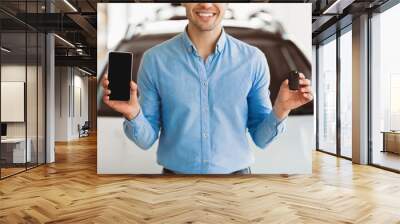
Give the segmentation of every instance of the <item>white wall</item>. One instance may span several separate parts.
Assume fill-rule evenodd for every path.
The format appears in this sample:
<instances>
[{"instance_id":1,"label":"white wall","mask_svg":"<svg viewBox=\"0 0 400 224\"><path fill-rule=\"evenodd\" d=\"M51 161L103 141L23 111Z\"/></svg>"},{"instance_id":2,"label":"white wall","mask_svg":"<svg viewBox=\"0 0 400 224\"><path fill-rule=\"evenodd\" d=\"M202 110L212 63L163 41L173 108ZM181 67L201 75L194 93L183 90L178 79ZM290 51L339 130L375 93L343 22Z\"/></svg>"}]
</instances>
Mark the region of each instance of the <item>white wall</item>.
<instances>
[{"instance_id":1,"label":"white wall","mask_svg":"<svg viewBox=\"0 0 400 224\"><path fill-rule=\"evenodd\" d=\"M74 99L74 107L75 113L73 113L74 117L73 115L71 122L71 128L72 126L71 132L72 138L79 138L78 128L78 124L83 125L85 121L88 121L88 78L80 75L81 74L80 72L77 76L75 72L74 79L74 96L72 96ZM82 110L81 112L78 110ZM78 102L81 101L80 103Z\"/></svg>"},{"instance_id":2,"label":"white wall","mask_svg":"<svg viewBox=\"0 0 400 224\"><path fill-rule=\"evenodd\" d=\"M44 163L44 153L45 147L44 136L45 132L44 127L45 123L44 116L44 107L45 91L43 88L44 83L43 80L44 76L41 65L37 66L16 64L3 64L1 67L1 82L24 82L26 89L26 100L24 94L24 89L19 89L19 94L23 95L20 99L23 101L18 104L23 104L18 107L1 107L2 113L19 113L23 117L26 111L26 120L23 118L21 122L7 122L7 137L12 138L24 138L26 134L30 144L29 147L31 150L32 161L36 162L36 158L38 158L40 163ZM2 88L2 98L9 97L4 93Z\"/></svg>"},{"instance_id":3,"label":"white wall","mask_svg":"<svg viewBox=\"0 0 400 224\"><path fill-rule=\"evenodd\" d=\"M55 141L67 141L79 138L78 137L78 124L83 125L88 119L88 78L85 76L77 69L69 67L56 67L55 94ZM79 104L82 108L82 114L79 110Z\"/></svg>"},{"instance_id":4,"label":"white wall","mask_svg":"<svg viewBox=\"0 0 400 224\"><path fill-rule=\"evenodd\" d=\"M3 110L1 110L1 122L24 122L24 110L25 94L24 96L25 90L25 82L7 82L1 81L1 108L6 108Z\"/></svg>"},{"instance_id":5,"label":"white wall","mask_svg":"<svg viewBox=\"0 0 400 224\"><path fill-rule=\"evenodd\" d=\"M34 72L36 75L36 67L30 66L25 67L25 65L9 64L1 66L1 80L6 82L9 81L13 81L22 82L26 83L25 77L26 75L26 70L30 76ZM25 130L26 122L7 122L7 133L8 137L25 137ZM28 126L28 137L36 129L36 120L37 118L36 113L32 113L32 111L27 107L27 119L29 123ZM36 88L27 88L27 95L28 99L26 99L28 105L35 101L35 104L29 106L36 108ZM36 85L36 80L29 80L29 86ZM0 108L3 110L7 110L10 108ZM34 120L35 124L31 124ZM24 110L24 108L21 109Z\"/></svg>"},{"instance_id":6,"label":"white wall","mask_svg":"<svg viewBox=\"0 0 400 224\"><path fill-rule=\"evenodd\" d=\"M69 80L68 71L68 67L56 67L55 72L55 141L68 141L68 127L67 123L68 111L68 90Z\"/></svg>"},{"instance_id":7,"label":"white wall","mask_svg":"<svg viewBox=\"0 0 400 224\"><path fill-rule=\"evenodd\" d=\"M265 150L258 149L249 137L249 141L254 152L255 158L255 162L251 167L253 173L271 173L278 174L282 173L291 174L310 174L312 171L312 151L315 145L314 138L314 120L313 116L290 116L287 120L286 132L284 133ZM140 149L124 135L122 126L123 118L118 118L98 117L97 146L97 172L100 174L155 174L160 173L162 167L156 163L156 153L158 141L147 151Z\"/></svg>"}]
</instances>

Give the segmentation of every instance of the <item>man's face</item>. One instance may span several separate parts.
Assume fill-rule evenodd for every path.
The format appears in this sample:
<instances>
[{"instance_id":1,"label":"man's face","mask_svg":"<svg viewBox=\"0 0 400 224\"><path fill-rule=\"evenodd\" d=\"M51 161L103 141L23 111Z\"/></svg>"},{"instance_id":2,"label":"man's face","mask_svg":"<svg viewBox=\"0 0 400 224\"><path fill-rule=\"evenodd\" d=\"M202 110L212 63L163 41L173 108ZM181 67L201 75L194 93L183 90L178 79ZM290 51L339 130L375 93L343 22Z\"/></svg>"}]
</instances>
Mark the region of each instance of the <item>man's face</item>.
<instances>
[{"instance_id":1,"label":"man's face","mask_svg":"<svg viewBox=\"0 0 400 224\"><path fill-rule=\"evenodd\" d=\"M224 15L228 3L184 3L183 5L186 9L186 15L190 23L195 26L198 30L203 31L211 31L220 25Z\"/></svg>"}]
</instances>

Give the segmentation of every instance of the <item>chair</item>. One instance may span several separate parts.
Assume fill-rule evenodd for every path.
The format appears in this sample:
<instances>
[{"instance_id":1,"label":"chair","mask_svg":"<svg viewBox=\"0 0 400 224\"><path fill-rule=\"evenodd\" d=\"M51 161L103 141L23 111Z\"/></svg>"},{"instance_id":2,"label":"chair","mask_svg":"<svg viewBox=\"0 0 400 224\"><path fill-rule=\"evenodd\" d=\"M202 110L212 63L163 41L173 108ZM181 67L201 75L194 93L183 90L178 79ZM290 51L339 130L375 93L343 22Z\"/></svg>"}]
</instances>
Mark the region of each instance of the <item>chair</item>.
<instances>
[{"instance_id":1,"label":"chair","mask_svg":"<svg viewBox=\"0 0 400 224\"><path fill-rule=\"evenodd\" d=\"M78 125L78 128L79 138L83 137L87 137L89 134L90 125L89 121L85 121L85 122L81 127L79 123Z\"/></svg>"}]
</instances>

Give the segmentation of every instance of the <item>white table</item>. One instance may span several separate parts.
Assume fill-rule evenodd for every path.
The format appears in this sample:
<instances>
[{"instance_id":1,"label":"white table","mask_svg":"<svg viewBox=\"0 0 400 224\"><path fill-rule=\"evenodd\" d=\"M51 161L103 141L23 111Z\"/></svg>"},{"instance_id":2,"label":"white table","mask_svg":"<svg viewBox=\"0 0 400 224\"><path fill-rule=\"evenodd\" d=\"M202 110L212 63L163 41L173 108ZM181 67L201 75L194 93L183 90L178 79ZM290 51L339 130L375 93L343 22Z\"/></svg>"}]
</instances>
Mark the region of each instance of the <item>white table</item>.
<instances>
[{"instance_id":1,"label":"white table","mask_svg":"<svg viewBox=\"0 0 400 224\"><path fill-rule=\"evenodd\" d=\"M31 162L31 139L27 138L28 143L25 152L25 138L4 138L6 139L1 139L1 141L2 147L12 145L13 147L13 163L20 163Z\"/></svg>"}]
</instances>

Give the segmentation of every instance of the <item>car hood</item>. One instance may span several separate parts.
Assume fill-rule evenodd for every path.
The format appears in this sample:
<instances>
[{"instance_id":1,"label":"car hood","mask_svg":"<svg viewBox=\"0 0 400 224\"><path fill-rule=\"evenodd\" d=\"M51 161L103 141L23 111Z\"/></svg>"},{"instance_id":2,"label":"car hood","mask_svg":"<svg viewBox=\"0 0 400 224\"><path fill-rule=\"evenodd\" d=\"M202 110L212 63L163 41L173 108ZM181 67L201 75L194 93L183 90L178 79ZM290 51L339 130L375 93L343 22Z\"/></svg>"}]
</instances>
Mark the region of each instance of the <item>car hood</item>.
<instances>
[{"instance_id":1,"label":"car hood","mask_svg":"<svg viewBox=\"0 0 400 224\"><path fill-rule=\"evenodd\" d=\"M268 63L271 77L269 89L272 103L274 102L278 93L281 84L287 77L291 70L290 63L281 50L286 49L290 56L290 58L297 70L303 73L307 78L311 79L311 64L300 49L291 41L283 38L280 34L273 33L260 29L237 27L228 27L224 27L225 32L236 38L259 48L266 56ZM137 81L137 73L141 58L144 52L150 48L179 34L175 32L172 33L136 35L130 39L121 41L114 51L134 52L133 65L133 80ZM118 113L113 111L104 104L101 97L103 93L100 83L101 78L104 76L105 70L104 70L99 78L98 89L98 116L122 116ZM305 105L292 111L290 115L308 115L313 114L313 101Z\"/></svg>"}]
</instances>

